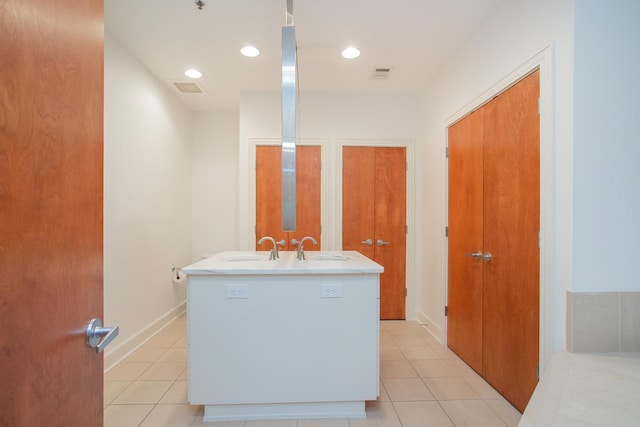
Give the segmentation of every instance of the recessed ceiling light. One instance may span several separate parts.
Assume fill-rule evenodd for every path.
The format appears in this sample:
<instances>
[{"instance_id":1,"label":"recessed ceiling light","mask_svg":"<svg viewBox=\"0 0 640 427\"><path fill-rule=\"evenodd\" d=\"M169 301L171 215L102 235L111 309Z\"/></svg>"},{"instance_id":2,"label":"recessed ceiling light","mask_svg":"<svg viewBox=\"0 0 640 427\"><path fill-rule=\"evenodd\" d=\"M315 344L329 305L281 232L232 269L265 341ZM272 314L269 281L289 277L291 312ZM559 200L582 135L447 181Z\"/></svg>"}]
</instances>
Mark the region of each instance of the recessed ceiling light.
<instances>
[{"instance_id":1,"label":"recessed ceiling light","mask_svg":"<svg viewBox=\"0 0 640 427\"><path fill-rule=\"evenodd\" d=\"M356 58L360 56L360 50L354 47L348 47L342 51L342 57L346 59L352 59Z\"/></svg>"},{"instance_id":2,"label":"recessed ceiling light","mask_svg":"<svg viewBox=\"0 0 640 427\"><path fill-rule=\"evenodd\" d=\"M260 52L256 47L249 45L248 46L244 46L240 51L244 56L250 57L254 57L259 56Z\"/></svg>"},{"instance_id":3,"label":"recessed ceiling light","mask_svg":"<svg viewBox=\"0 0 640 427\"><path fill-rule=\"evenodd\" d=\"M185 71L185 75L188 77L192 78L197 79L201 78L203 75L201 72L195 69L189 69Z\"/></svg>"}]
</instances>

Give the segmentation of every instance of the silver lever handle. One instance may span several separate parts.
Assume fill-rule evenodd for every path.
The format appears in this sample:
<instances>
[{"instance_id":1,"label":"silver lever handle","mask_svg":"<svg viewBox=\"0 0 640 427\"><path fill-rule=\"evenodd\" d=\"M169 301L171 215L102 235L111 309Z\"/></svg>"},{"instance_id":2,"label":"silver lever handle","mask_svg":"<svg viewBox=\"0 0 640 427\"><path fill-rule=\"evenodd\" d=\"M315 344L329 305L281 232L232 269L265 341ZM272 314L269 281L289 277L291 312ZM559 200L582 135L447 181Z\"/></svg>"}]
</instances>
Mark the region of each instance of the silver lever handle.
<instances>
[{"instance_id":1,"label":"silver lever handle","mask_svg":"<svg viewBox=\"0 0 640 427\"><path fill-rule=\"evenodd\" d=\"M382 240L383 239L378 239L376 242L378 246L389 245L391 244L391 242L387 242Z\"/></svg>"},{"instance_id":2,"label":"silver lever handle","mask_svg":"<svg viewBox=\"0 0 640 427\"><path fill-rule=\"evenodd\" d=\"M483 255L481 251L476 251L478 252L468 253L464 254L467 256L469 256L475 259L482 259L483 257Z\"/></svg>"},{"instance_id":3,"label":"silver lever handle","mask_svg":"<svg viewBox=\"0 0 640 427\"><path fill-rule=\"evenodd\" d=\"M119 326L111 327L102 327L102 321L98 318L94 318L89 323L86 330L86 342L88 347L96 349L96 353L101 353L110 342L118 336L119 330Z\"/></svg>"},{"instance_id":4,"label":"silver lever handle","mask_svg":"<svg viewBox=\"0 0 640 427\"><path fill-rule=\"evenodd\" d=\"M294 246L299 244L299 241L295 238L294 237L291 241L291 244L294 245Z\"/></svg>"},{"instance_id":5,"label":"silver lever handle","mask_svg":"<svg viewBox=\"0 0 640 427\"><path fill-rule=\"evenodd\" d=\"M364 244L370 246L373 244L373 240L369 238L370 239L368 239L361 241L361 244Z\"/></svg>"},{"instance_id":6,"label":"silver lever handle","mask_svg":"<svg viewBox=\"0 0 640 427\"><path fill-rule=\"evenodd\" d=\"M488 252L486 253L481 257L487 262L490 262L492 258L492 254Z\"/></svg>"},{"instance_id":7,"label":"silver lever handle","mask_svg":"<svg viewBox=\"0 0 640 427\"><path fill-rule=\"evenodd\" d=\"M282 240L276 241L276 244L281 247L286 245L286 240L284 239L280 239Z\"/></svg>"}]
</instances>

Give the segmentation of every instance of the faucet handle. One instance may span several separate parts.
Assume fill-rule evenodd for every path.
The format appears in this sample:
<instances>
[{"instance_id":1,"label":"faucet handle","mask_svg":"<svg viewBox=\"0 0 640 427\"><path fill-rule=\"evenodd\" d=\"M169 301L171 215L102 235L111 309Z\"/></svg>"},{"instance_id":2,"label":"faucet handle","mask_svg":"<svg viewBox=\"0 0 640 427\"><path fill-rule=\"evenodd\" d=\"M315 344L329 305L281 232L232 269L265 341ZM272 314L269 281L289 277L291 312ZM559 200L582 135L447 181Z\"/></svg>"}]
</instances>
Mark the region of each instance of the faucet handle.
<instances>
[{"instance_id":1,"label":"faucet handle","mask_svg":"<svg viewBox=\"0 0 640 427\"><path fill-rule=\"evenodd\" d=\"M286 245L286 240L284 239L280 239L282 240L276 241L276 243L277 245L282 247Z\"/></svg>"},{"instance_id":2,"label":"faucet handle","mask_svg":"<svg viewBox=\"0 0 640 427\"><path fill-rule=\"evenodd\" d=\"M294 238L292 239L291 240L291 244L294 245L294 246L299 244L301 242L299 241L295 238Z\"/></svg>"}]
</instances>

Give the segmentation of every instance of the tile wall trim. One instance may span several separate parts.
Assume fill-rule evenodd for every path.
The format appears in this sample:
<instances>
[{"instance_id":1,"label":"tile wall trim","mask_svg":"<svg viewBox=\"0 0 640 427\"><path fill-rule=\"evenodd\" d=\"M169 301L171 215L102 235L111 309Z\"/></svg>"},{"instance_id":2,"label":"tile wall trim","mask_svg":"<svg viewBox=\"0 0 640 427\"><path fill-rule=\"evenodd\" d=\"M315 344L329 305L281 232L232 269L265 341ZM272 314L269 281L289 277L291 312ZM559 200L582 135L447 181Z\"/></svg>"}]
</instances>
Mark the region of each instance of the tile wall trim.
<instances>
[{"instance_id":1,"label":"tile wall trim","mask_svg":"<svg viewBox=\"0 0 640 427\"><path fill-rule=\"evenodd\" d=\"M575 353L598 352L640 352L640 291L614 292L579 292L567 291L567 350Z\"/></svg>"}]
</instances>

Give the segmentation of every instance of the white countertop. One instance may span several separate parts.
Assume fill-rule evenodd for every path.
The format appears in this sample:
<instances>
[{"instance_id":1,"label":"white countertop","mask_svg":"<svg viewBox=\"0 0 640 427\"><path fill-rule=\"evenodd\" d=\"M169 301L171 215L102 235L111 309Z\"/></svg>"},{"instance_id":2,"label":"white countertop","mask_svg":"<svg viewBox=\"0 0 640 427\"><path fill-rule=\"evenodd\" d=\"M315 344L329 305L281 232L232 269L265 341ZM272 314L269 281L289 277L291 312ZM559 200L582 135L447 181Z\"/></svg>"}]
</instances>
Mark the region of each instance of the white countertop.
<instances>
[{"instance_id":1,"label":"white countertop","mask_svg":"<svg viewBox=\"0 0 640 427\"><path fill-rule=\"evenodd\" d=\"M621 427L634 427L640 425L640 353L580 353L558 352L553 354L549 363L520 421L519 427L590 427L612 426Z\"/></svg>"},{"instance_id":2,"label":"white countertop","mask_svg":"<svg viewBox=\"0 0 640 427\"><path fill-rule=\"evenodd\" d=\"M226 251L214 255L181 269L186 275L266 275L299 274L374 274L384 272L383 267L356 251L305 251L305 260L297 260L295 251L280 251L278 260L269 260L269 251Z\"/></svg>"}]
</instances>

